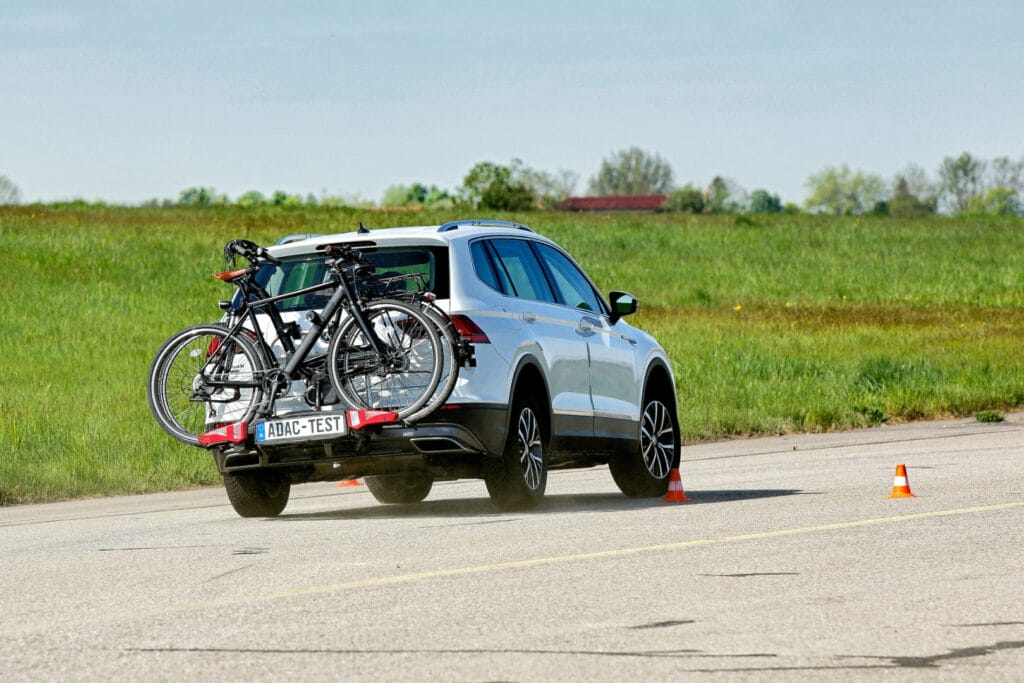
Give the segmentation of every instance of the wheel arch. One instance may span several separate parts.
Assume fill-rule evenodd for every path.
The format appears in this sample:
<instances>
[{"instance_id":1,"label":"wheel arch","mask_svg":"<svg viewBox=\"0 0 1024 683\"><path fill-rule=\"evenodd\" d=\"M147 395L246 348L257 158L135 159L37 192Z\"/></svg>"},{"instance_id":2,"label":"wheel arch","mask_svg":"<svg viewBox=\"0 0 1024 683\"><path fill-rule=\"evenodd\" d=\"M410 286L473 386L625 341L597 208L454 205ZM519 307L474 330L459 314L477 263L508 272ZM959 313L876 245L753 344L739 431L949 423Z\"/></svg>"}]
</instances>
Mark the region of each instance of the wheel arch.
<instances>
[{"instance_id":1,"label":"wheel arch","mask_svg":"<svg viewBox=\"0 0 1024 683\"><path fill-rule=\"evenodd\" d=\"M506 434L513 429L512 421L516 419L512 407L519 395L523 394L530 395L538 401L540 410L540 416L545 442L550 441L552 422L550 393L539 362L535 358L528 356L520 360L513 375L508 401L509 411L506 426Z\"/></svg>"},{"instance_id":2,"label":"wheel arch","mask_svg":"<svg viewBox=\"0 0 1024 683\"><path fill-rule=\"evenodd\" d=\"M654 359L646 369L641 400L648 395L648 391L654 391L670 403L673 410L678 410L675 383L671 370L662 359Z\"/></svg>"},{"instance_id":3,"label":"wheel arch","mask_svg":"<svg viewBox=\"0 0 1024 683\"><path fill-rule=\"evenodd\" d=\"M679 419L678 404L674 379L670 368L665 361L659 358L654 360L649 366L645 376L644 387L641 399L641 407L648 395L656 395L668 404L668 408L674 416L675 451L672 467L680 467L682 443L682 437Z\"/></svg>"}]
</instances>

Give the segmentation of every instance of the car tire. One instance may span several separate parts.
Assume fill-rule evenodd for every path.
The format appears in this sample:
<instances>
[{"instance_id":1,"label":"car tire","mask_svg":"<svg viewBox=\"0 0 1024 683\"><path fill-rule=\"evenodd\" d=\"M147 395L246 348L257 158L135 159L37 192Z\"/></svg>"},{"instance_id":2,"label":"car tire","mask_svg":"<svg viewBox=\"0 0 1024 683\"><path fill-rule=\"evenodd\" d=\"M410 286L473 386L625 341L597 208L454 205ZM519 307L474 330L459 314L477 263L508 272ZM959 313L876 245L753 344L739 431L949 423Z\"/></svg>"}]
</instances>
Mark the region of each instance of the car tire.
<instances>
[{"instance_id":1,"label":"car tire","mask_svg":"<svg viewBox=\"0 0 1024 683\"><path fill-rule=\"evenodd\" d=\"M427 473L419 472L410 472L396 475L375 475L363 477L368 489L377 501L383 504L412 504L420 502L426 498L432 488L433 477Z\"/></svg>"},{"instance_id":2,"label":"car tire","mask_svg":"<svg viewBox=\"0 0 1024 683\"><path fill-rule=\"evenodd\" d=\"M609 468L616 484L627 497L636 498L664 496L667 490L671 468L678 465L680 434L678 421L673 402L653 392L645 396L641 418L639 441L635 451L618 455L609 460Z\"/></svg>"},{"instance_id":3,"label":"car tire","mask_svg":"<svg viewBox=\"0 0 1024 683\"><path fill-rule=\"evenodd\" d=\"M290 484L288 480L280 476L259 471L223 474L223 477L228 498L237 514L244 518L265 517L274 517L280 514L287 504L290 492Z\"/></svg>"},{"instance_id":4,"label":"car tire","mask_svg":"<svg viewBox=\"0 0 1024 683\"><path fill-rule=\"evenodd\" d=\"M531 398L522 398L513 403L512 417L504 448L500 456L487 460L484 475L486 486L493 503L500 509L508 511L524 510L535 507L543 497L546 488L547 472L546 435L540 412L535 400Z\"/></svg>"}]
</instances>

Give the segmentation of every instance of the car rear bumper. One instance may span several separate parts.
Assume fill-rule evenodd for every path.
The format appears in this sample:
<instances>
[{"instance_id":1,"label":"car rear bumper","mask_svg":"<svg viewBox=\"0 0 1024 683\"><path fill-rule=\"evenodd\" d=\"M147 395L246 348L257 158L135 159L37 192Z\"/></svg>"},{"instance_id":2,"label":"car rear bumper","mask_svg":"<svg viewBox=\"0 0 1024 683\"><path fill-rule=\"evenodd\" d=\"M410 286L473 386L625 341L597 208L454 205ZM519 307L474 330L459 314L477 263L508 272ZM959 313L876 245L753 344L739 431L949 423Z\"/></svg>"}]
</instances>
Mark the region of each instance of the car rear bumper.
<instances>
[{"instance_id":1,"label":"car rear bumper","mask_svg":"<svg viewBox=\"0 0 1024 683\"><path fill-rule=\"evenodd\" d=\"M210 449L219 471L224 474L257 469L291 469L295 481L334 480L358 476L395 473L412 469L432 470L442 476L447 468L458 469L463 477L467 466L472 470L472 463L480 463L483 457L501 452L507 426L507 406L447 406L430 417L412 425L399 424L368 427L337 438L274 444L256 444L251 436L244 443L219 445Z\"/></svg>"}]
</instances>

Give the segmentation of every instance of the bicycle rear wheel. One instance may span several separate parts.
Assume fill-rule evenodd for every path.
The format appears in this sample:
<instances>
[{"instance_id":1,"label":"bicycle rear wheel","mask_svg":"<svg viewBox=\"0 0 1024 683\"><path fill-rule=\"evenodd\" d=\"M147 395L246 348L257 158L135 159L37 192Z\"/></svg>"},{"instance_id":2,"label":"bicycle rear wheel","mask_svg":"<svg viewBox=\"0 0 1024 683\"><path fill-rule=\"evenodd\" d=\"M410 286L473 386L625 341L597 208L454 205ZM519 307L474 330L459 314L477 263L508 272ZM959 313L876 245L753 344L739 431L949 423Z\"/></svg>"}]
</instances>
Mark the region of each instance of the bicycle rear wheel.
<instances>
[{"instance_id":1,"label":"bicycle rear wheel","mask_svg":"<svg viewBox=\"0 0 1024 683\"><path fill-rule=\"evenodd\" d=\"M442 372L437 386L430 397L419 409L407 416L405 420L409 422L414 422L431 413L444 403L451 394L458 378L460 368L459 345L459 337L452 322L442 310L430 306L421 304L417 307L431 320L438 332L441 343L442 365Z\"/></svg>"},{"instance_id":2,"label":"bicycle rear wheel","mask_svg":"<svg viewBox=\"0 0 1024 683\"><path fill-rule=\"evenodd\" d=\"M187 444L199 445L198 436L214 426L251 420L262 402L263 394L261 380L265 372L265 365L255 343L243 336L230 336L228 327L212 323L188 328L171 337L160 349L150 369L147 390L150 408L159 425L171 436Z\"/></svg>"},{"instance_id":3,"label":"bicycle rear wheel","mask_svg":"<svg viewBox=\"0 0 1024 683\"><path fill-rule=\"evenodd\" d=\"M343 400L349 407L394 411L404 420L417 413L432 397L440 381L444 365L443 346L434 323L417 307L393 300L376 300L365 306L362 311L368 326L385 346L385 357L378 357L353 317L347 317L332 339L328 354L330 379Z\"/></svg>"}]
</instances>

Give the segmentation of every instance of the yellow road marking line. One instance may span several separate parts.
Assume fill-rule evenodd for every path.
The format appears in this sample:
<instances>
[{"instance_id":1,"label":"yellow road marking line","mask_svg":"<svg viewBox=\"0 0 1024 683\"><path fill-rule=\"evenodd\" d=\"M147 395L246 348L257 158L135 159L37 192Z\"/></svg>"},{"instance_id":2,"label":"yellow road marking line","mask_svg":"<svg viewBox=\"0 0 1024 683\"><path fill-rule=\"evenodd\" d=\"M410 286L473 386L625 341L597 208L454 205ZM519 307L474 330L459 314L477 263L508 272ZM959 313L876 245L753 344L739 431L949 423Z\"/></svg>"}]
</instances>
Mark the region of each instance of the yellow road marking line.
<instances>
[{"instance_id":1,"label":"yellow road marking line","mask_svg":"<svg viewBox=\"0 0 1024 683\"><path fill-rule=\"evenodd\" d=\"M701 539L568 555L520 560L383 577L378 577L249 595L231 596L209 600L175 604L129 612L109 612L47 623L0 629L2 635L51 629L58 625L90 623L155 616L177 612L244 604L277 599L434 579L597 559L622 557L644 553L669 551L694 547L773 538L948 516L955 516L1011 509L1024 506L1024 501L983 506L918 513L729 536L717 538Z\"/></svg>"},{"instance_id":2,"label":"yellow road marking line","mask_svg":"<svg viewBox=\"0 0 1024 683\"><path fill-rule=\"evenodd\" d=\"M947 516L953 516L1009 509L1024 506L1024 501L984 506L919 513L828 524L707 539L701 539L568 555L529 559L384 577L380 577L273 592L248 598L240 597L230 602L286 597L392 584L428 579L456 576L587 560L621 557L643 553L665 551L694 547L787 536Z\"/></svg>"}]
</instances>

